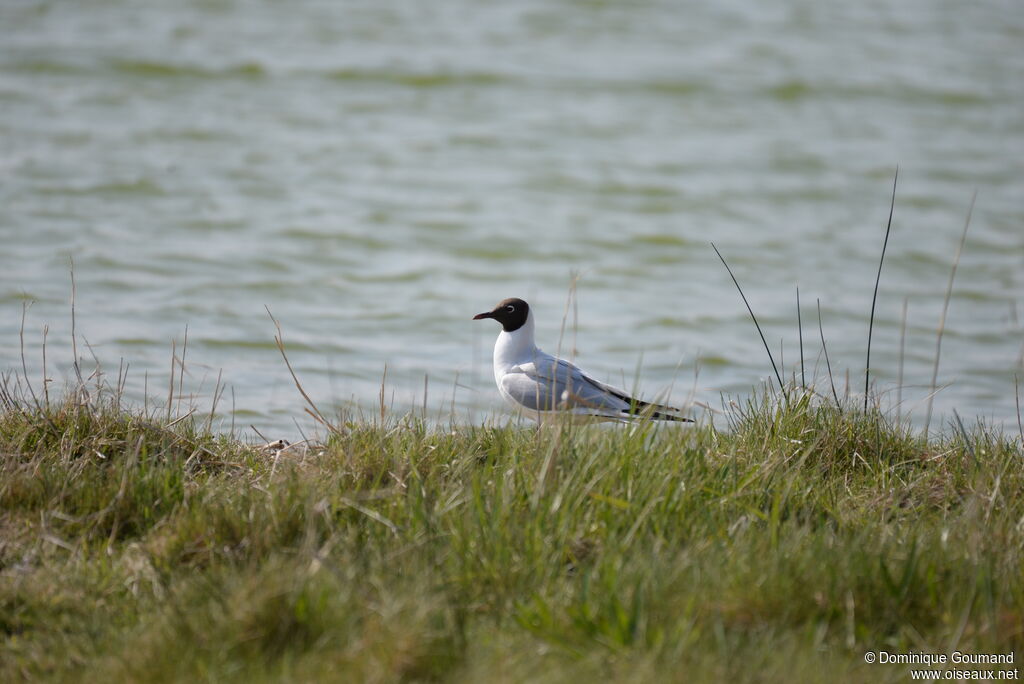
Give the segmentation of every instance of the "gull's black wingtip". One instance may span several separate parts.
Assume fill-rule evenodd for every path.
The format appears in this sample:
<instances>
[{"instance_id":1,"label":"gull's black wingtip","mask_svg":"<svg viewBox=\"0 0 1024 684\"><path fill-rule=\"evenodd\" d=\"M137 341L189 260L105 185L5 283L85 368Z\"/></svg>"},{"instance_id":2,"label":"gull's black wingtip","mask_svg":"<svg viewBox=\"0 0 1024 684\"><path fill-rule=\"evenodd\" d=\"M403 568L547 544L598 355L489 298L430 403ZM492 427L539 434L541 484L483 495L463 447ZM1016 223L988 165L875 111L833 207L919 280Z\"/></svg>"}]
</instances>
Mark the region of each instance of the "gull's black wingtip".
<instances>
[{"instance_id":1,"label":"gull's black wingtip","mask_svg":"<svg viewBox=\"0 0 1024 684\"><path fill-rule=\"evenodd\" d=\"M624 414L632 418L647 418L653 420L658 420L672 422L696 423L694 419L688 417L676 415L655 410L650 410L651 404L644 402L638 402L628 409L622 409ZM670 407L659 407L664 409L675 410Z\"/></svg>"},{"instance_id":2,"label":"gull's black wingtip","mask_svg":"<svg viewBox=\"0 0 1024 684\"><path fill-rule=\"evenodd\" d=\"M655 420L695 423L695 419L664 412L666 411L679 411L671 406L657 404L641 400L614 389L608 388L610 394L629 403L631 407L622 409L622 413L629 417L640 418L646 417Z\"/></svg>"},{"instance_id":3,"label":"gull's black wingtip","mask_svg":"<svg viewBox=\"0 0 1024 684\"><path fill-rule=\"evenodd\" d=\"M656 411L649 414L639 413L641 414L632 414L642 416L649 415L652 419L673 422L695 423L696 421L691 418L681 416L677 416L661 413Z\"/></svg>"}]
</instances>

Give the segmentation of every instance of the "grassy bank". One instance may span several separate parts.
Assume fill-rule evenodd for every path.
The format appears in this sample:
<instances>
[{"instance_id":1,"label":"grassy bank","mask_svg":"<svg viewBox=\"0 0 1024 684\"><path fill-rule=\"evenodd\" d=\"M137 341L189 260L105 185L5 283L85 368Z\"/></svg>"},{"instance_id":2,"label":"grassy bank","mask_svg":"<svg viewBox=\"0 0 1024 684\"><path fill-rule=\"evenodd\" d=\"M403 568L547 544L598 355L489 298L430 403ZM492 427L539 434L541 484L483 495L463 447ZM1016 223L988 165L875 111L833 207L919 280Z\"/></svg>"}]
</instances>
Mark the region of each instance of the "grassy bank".
<instances>
[{"instance_id":1,"label":"grassy bank","mask_svg":"<svg viewBox=\"0 0 1024 684\"><path fill-rule=\"evenodd\" d=\"M864 664L864 651L1008 653L1024 656L1024 460L1019 442L976 426L929 441L874 414L798 400L785 409L759 399L740 410L729 425L677 429L646 424L625 428L427 427L410 419L348 425L319 448L271 453L203 430L201 419L188 418L168 427L166 417L128 412L105 400L44 406L8 397L0 419L0 680L47 679L102 681L268 680L319 681L567 681L597 677L615 681L906 681L907 666Z\"/></svg>"}]
</instances>

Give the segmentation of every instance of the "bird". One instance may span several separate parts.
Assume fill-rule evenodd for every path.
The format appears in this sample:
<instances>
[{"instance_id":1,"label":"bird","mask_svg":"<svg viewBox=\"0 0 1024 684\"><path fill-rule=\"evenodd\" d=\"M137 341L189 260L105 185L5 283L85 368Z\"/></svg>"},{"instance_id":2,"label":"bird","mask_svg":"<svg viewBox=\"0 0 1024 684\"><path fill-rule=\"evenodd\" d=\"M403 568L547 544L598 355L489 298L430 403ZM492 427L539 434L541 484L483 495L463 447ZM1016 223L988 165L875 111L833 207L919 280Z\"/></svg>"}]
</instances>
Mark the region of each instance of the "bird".
<instances>
[{"instance_id":1,"label":"bird","mask_svg":"<svg viewBox=\"0 0 1024 684\"><path fill-rule=\"evenodd\" d=\"M694 422L691 418L680 415L681 409L640 400L625 391L595 380L569 361L547 354L535 345L533 309L521 298L507 298L498 303L493 309L473 316L473 320L494 319L503 326L494 346L493 367L495 381L502 397L527 416L539 422L560 412L584 419L626 421L642 418L667 421Z\"/></svg>"}]
</instances>

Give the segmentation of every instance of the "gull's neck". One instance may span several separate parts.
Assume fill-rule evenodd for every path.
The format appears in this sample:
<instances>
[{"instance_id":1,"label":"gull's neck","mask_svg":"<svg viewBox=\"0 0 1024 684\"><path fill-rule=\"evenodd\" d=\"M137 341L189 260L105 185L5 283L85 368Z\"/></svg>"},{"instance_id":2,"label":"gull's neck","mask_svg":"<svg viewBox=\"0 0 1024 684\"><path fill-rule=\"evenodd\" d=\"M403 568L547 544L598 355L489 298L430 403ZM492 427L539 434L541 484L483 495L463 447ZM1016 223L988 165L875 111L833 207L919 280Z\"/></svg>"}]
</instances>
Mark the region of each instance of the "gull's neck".
<instances>
[{"instance_id":1,"label":"gull's neck","mask_svg":"<svg viewBox=\"0 0 1024 684\"><path fill-rule=\"evenodd\" d=\"M508 368L528 361L532 361L536 354L537 350L534 339L534 319L532 310L528 312L526 323L519 328L511 332L500 331L494 349L494 369L496 374L505 372Z\"/></svg>"}]
</instances>

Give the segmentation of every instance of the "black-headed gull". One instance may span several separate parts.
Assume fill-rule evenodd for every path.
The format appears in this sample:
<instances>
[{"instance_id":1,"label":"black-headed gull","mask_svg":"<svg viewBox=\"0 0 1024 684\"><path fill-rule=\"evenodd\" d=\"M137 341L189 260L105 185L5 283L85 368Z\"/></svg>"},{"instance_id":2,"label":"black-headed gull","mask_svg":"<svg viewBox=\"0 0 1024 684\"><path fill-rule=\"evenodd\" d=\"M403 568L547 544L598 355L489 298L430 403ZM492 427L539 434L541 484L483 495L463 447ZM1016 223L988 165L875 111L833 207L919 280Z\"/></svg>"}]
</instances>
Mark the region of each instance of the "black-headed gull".
<instances>
[{"instance_id":1,"label":"black-headed gull","mask_svg":"<svg viewBox=\"0 0 1024 684\"><path fill-rule=\"evenodd\" d=\"M543 416L560 412L609 420L626 420L637 417L671 421L694 422L689 418L680 415L679 409L636 399L624 391L594 380L570 362L555 357L540 350L534 341L534 319L530 306L523 299L509 298L500 302L493 310L475 315L474 320L489 318L497 320L503 327L494 346L493 367L496 384L501 395L515 407L539 422Z\"/></svg>"}]
</instances>

